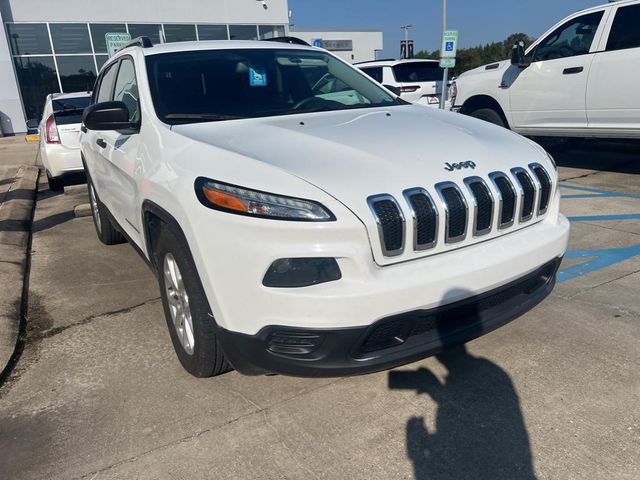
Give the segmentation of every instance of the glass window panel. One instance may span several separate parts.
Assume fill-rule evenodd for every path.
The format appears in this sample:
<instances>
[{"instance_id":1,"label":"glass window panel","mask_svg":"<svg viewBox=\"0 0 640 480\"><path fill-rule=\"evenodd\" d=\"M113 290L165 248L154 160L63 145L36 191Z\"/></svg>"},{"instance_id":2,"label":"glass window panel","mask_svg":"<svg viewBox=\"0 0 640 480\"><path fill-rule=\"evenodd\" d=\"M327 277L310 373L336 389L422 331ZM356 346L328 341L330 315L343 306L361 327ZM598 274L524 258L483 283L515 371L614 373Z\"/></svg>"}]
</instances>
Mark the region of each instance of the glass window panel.
<instances>
[{"instance_id":1,"label":"glass window panel","mask_svg":"<svg viewBox=\"0 0 640 480\"><path fill-rule=\"evenodd\" d=\"M256 25L229 25L230 37L231 40L257 40L257 30Z\"/></svg>"},{"instance_id":2,"label":"glass window panel","mask_svg":"<svg viewBox=\"0 0 640 480\"><path fill-rule=\"evenodd\" d=\"M46 96L51 93L55 93L59 92L59 87L55 71L54 61L52 56L45 57L32 57L14 58L14 62L24 106L27 118L39 118L43 110Z\"/></svg>"},{"instance_id":3,"label":"glass window panel","mask_svg":"<svg viewBox=\"0 0 640 480\"><path fill-rule=\"evenodd\" d=\"M158 24L129 24L129 32L132 39L142 36L149 37L153 44L160 44L160 33L161 26Z\"/></svg>"},{"instance_id":4,"label":"glass window panel","mask_svg":"<svg viewBox=\"0 0 640 480\"><path fill-rule=\"evenodd\" d=\"M99 71L109 58L109 56L107 55L96 55L96 60L98 69Z\"/></svg>"},{"instance_id":5,"label":"glass window panel","mask_svg":"<svg viewBox=\"0 0 640 480\"><path fill-rule=\"evenodd\" d=\"M172 24L164 24L164 30L167 43L185 41L195 41L196 39L195 25L181 24L182 25Z\"/></svg>"},{"instance_id":6,"label":"glass window panel","mask_svg":"<svg viewBox=\"0 0 640 480\"><path fill-rule=\"evenodd\" d=\"M124 58L120 65L114 91L113 101L122 101L127 107L130 115L129 122L138 122L140 118L139 96L134 64L129 58Z\"/></svg>"},{"instance_id":7,"label":"glass window panel","mask_svg":"<svg viewBox=\"0 0 640 480\"><path fill-rule=\"evenodd\" d=\"M268 39L285 36L285 30L284 26L270 26L260 25L259 27L260 39Z\"/></svg>"},{"instance_id":8,"label":"glass window panel","mask_svg":"<svg viewBox=\"0 0 640 480\"><path fill-rule=\"evenodd\" d=\"M199 40L228 40L228 33L226 25L198 25L198 34Z\"/></svg>"},{"instance_id":9,"label":"glass window panel","mask_svg":"<svg viewBox=\"0 0 640 480\"><path fill-rule=\"evenodd\" d=\"M122 33L126 34L127 32L125 24L91 24L90 26L92 39L95 53L107 53L108 51L106 45L105 35L108 33Z\"/></svg>"},{"instance_id":10,"label":"glass window panel","mask_svg":"<svg viewBox=\"0 0 640 480\"><path fill-rule=\"evenodd\" d=\"M7 24L8 34L12 52L15 55L42 54L51 54L51 47L46 24Z\"/></svg>"},{"instance_id":11,"label":"glass window panel","mask_svg":"<svg viewBox=\"0 0 640 480\"><path fill-rule=\"evenodd\" d=\"M633 5L619 8L612 26L610 36L607 45L607 51L635 48L640 47L640 28L637 27L640 25L640 4Z\"/></svg>"},{"instance_id":12,"label":"glass window panel","mask_svg":"<svg viewBox=\"0 0 640 480\"><path fill-rule=\"evenodd\" d=\"M57 56L56 59L57 64L63 91L66 92L91 91L93 89L96 77L95 67L93 59L93 56L85 55L81 56Z\"/></svg>"},{"instance_id":13,"label":"glass window panel","mask_svg":"<svg viewBox=\"0 0 640 480\"><path fill-rule=\"evenodd\" d=\"M112 100L112 95L115 78L118 70L118 62L116 61L108 66L104 72L101 78L99 90L97 96L96 102L103 102Z\"/></svg>"},{"instance_id":14,"label":"glass window panel","mask_svg":"<svg viewBox=\"0 0 640 480\"><path fill-rule=\"evenodd\" d=\"M60 54L92 53L87 24L53 23L49 25L55 53Z\"/></svg>"}]
</instances>

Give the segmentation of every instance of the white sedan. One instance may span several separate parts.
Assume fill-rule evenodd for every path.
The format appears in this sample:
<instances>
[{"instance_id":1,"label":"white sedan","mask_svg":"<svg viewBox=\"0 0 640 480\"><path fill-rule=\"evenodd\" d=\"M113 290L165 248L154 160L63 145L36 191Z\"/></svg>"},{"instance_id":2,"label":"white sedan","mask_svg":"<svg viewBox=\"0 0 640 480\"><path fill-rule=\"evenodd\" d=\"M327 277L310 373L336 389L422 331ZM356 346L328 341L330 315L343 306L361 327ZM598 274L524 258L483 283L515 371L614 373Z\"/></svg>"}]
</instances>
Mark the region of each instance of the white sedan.
<instances>
[{"instance_id":1,"label":"white sedan","mask_svg":"<svg viewBox=\"0 0 640 480\"><path fill-rule=\"evenodd\" d=\"M39 151L46 171L50 189L54 191L64 190L64 179L67 175L83 171L83 165L81 160L79 138L83 109L90 104L90 93L82 92L80 93L58 94L51 94L47 96L41 122L39 126L40 138Z\"/></svg>"}]
</instances>

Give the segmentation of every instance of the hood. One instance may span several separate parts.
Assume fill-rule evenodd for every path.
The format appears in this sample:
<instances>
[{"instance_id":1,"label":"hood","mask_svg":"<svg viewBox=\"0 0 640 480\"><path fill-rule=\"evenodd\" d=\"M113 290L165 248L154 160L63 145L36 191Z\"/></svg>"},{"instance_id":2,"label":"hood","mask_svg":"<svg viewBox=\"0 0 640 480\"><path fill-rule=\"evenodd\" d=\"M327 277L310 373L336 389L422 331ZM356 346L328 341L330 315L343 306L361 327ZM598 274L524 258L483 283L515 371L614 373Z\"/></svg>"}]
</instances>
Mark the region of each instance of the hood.
<instances>
[{"instance_id":1,"label":"hood","mask_svg":"<svg viewBox=\"0 0 640 480\"><path fill-rule=\"evenodd\" d=\"M192 139L266 163L315 185L342 203L359 217L371 232L376 230L367 201L368 196L390 194L399 200L407 188L422 187L433 192L433 186L440 182L454 182L462 187L464 178L472 176L487 178L490 172L507 171L516 166L526 167L531 162L543 163L549 169L545 156L528 141L513 132L463 115L412 105L387 108L350 110L300 115L174 126L173 131Z\"/></svg>"},{"instance_id":2,"label":"hood","mask_svg":"<svg viewBox=\"0 0 640 480\"><path fill-rule=\"evenodd\" d=\"M487 64L465 72L458 76L456 80L469 78L474 76L481 75L501 76L511 65L511 60L503 60L503 61Z\"/></svg>"}]
</instances>

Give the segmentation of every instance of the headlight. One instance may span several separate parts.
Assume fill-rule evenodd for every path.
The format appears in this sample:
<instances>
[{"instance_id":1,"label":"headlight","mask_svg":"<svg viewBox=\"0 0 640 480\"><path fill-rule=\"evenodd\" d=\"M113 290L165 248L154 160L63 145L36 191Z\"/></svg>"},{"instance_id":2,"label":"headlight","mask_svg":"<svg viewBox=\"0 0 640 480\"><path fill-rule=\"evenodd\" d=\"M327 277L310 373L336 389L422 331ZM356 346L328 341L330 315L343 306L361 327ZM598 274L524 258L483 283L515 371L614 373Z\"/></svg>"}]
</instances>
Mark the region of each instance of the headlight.
<instances>
[{"instance_id":1,"label":"headlight","mask_svg":"<svg viewBox=\"0 0 640 480\"><path fill-rule=\"evenodd\" d=\"M335 221L335 217L327 208L316 202L254 190L200 177L195 182L196 195L202 204L213 209L241 215L280 220L318 222Z\"/></svg>"}]
</instances>

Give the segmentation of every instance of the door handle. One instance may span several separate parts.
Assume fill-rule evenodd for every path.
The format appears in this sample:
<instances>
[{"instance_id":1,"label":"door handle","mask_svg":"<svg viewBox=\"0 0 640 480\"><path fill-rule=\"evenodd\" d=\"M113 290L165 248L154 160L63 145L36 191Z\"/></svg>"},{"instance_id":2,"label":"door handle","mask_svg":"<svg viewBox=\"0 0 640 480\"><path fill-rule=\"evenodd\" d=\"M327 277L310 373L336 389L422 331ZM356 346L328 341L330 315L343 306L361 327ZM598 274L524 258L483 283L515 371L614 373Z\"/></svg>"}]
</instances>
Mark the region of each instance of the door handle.
<instances>
[{"instance_id":1,"label":"door handle","mask_svg":"<svg viewBox=\"0 0 640 480\"><path fill-rule=\"evenodd\" d=\"M85 125L83 125L81 126L81 130L83 133L87 133L88 130L87 129Z\"/></svg>"},{"instance_id":2,"label":"door handle","mask_svg":"<svg viewBox=\"0 0 640 480\"><path fill-rule=\"evenodd\" d=\"M582 67L573 67L571 68L567 68L563 70L563 74L565 75L576 74L583 72L584 68Z\"/></svg>"},{"instance_id":3,"label":"door handle","mask_svg":"<svg viewBox=\"0 0 640 480\"><path fill-rule=\"evenodd\" d=\"M107 147L107 143L103 139L99 138L101 139L96 140L96 144L103 149Z\"/></svg>"}]
</instances>

